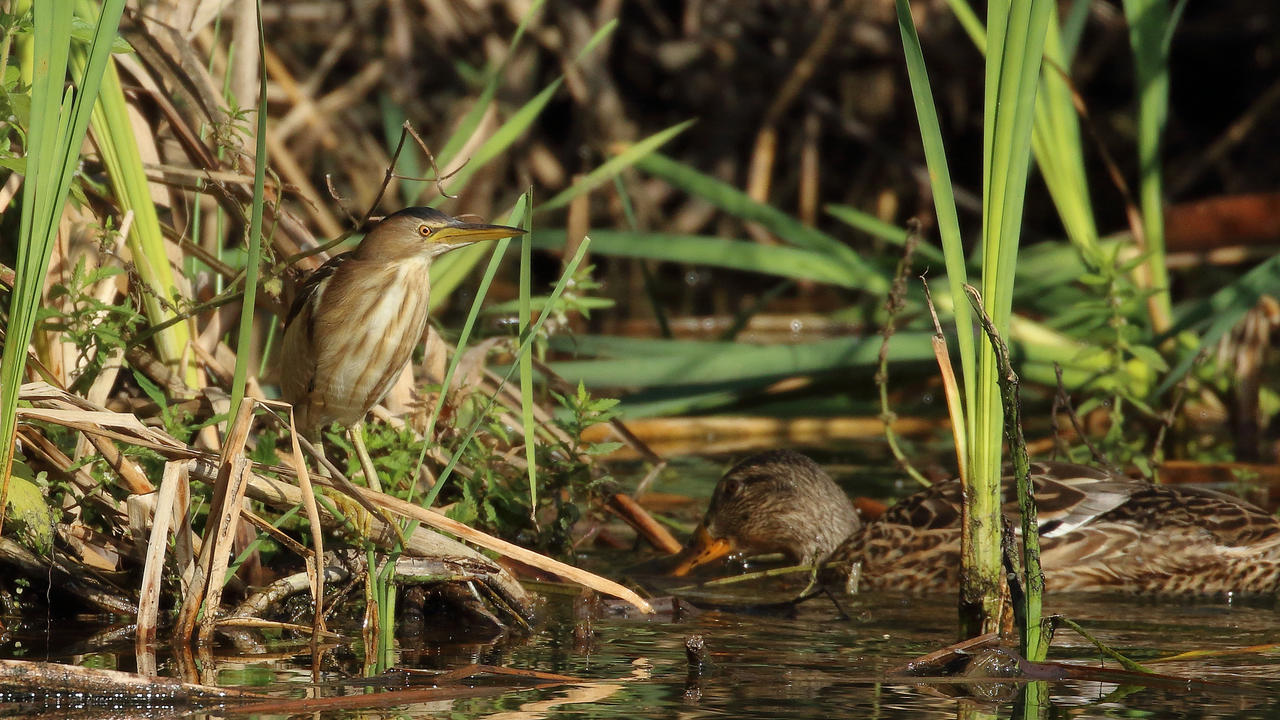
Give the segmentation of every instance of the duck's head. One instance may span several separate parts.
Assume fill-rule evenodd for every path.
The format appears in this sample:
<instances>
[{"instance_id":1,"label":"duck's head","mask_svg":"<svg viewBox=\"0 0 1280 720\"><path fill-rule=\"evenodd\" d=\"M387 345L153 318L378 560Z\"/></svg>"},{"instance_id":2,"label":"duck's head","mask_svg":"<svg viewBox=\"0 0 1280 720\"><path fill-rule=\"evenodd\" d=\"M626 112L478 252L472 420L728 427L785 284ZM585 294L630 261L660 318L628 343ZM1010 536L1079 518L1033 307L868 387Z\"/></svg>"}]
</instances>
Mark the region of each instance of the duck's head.
<instances>
[{"instance_id":1,"label":"duck's head","mask_svg":"<svg viewBox=\"0 0 1280 720\"><path fill-rule=\"evenodd\" d=\"M810 458L792 451L781 450L757 454L742 461L727 472L717 484L705 517L680 555L673 575L683 575L693 568L733 552L745 555L781 553L794 562L810 563L823 559L860 526L860 522L850 500L824 471Z\"/></svg>"}]
</instances>

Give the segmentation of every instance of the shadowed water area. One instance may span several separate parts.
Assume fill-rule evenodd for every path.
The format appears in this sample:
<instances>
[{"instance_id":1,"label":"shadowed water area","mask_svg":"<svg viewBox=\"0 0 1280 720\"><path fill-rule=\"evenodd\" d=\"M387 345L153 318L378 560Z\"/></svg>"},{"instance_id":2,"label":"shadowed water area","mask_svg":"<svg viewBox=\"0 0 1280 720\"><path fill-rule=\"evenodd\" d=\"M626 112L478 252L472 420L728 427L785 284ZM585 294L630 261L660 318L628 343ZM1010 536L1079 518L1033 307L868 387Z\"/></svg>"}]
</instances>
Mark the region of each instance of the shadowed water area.
<instances>
[{"instance_id":1,"label":"shadowed water area","mask_svg":"<svg viewBox=\"0 0 1280 720\"><path fill-rule=\"evenodd\" d=\"M1058 717L1172 717L1251 718L1280 714L1280 658L1271 646L1280 642L1272 601L1154 600L1107 594L1061 594L1048 597L1045 610L1073 619L1103 642L1159 674L1145 678L1127 672L1065 626L1057 631L1047 665L1030 668L1023 680L990 677L992 670L972 667L949 677L907 675L909 663L955 642L956 612L952 597L863 594L845 601L846 618L824 597L793 607L776 607L804 586L804 577L794 575L726 585L695 585L738 569L722 566L696 580L629 576L659 593L671 591L692 602L673 614L670 601L655 603L665 611L650 619L630 616L614 603L549 592L533 634L473 642L441 639L402 639L394 667L429 671L407 676L400 672L361 681L359 647L348 644L326 655L322 684L312 687L309 658L302 644L278 645L269 657L235 656L228 648L217 652L217 684L295 701L302 696L344 699L346 704L313 709L321 717L732 717L757 718L890 717L954 717L979 712L1014 718L1028 710ZM0 650L3 656L133 670L130 640L93 644L84 639L105 630L100 622L29 621ZM184 716L191 707L141 703L135 698L39 697L0 697L0 717L154 717ZM474 664L567 676L574 681L485 674L445 683L433 674ZM212 717L281 717L309 711L305 707L254 705L203 710ZM682 472L685 492L705 496L718 475L718 464L698 461ZM633 552L587 554L580 559L590 568L615 574L637 558ZM1026 678L1047 678L1047 701L1023 705ZM908 488L887 481L876 492L892 495ZM702 662L692 662L687 645L701 641ZM866 492L874 480L859 472L856 490ZM173 660L161 658L161 674L173 674ZM1162 658L1200 651L1208 655L1170 660Z\"/></svg>"},{"instance_id":2,"label":"shadowed water area","mask_svg":"<svg viewBox=\"0 0 1280 720\"><path fill-rule=\"evenodd\" d=\"M475 681L455 688L489 690L490 696L388 705L371 696L366 708L326 711L324 717L426 717L448 712L454 717L686 717L817 718L833 716L948 717L976 708L1011 717L1021 684L1014 682L902 677L899 667L954 640L954 605L948 598L862 596L848 606L850 620L835 620L828 603L812 603L793 617L766 617L711 611L683 621L597 618L585 635L568 602L554 601L546 608L544 624L529 641L500 640L487 645L447 644L407 647L400 653L400 667L447 669L477 663L570 675L584 683L522 690L501 678ZM1264 717L1280 711L1280 663L1274 651L1258 651L1189 660L1150 663L1152 659L1194 650L1224 650L1280 642L1280 632L1269 607L1199 602L1156 604L1117 596L1057 598L1050 606L1088 627L1098 638L1174 680L1063 680L1050 682L1047 709L1056 715L1236 718ZM311 678L305 662L219 657L220 682L283 698L296 697ZM1064 629L1056 637L1049 660L1110 671L1118 668L1084 640ZM56 715L83 706L81 697L19 704L9 697L0 706L3 716ZM77 711L75 717L163 717L182 712L159 707L133 707L125 714L99 706L100 712ZM323 697L373 692L362 683L342 682L333 672L316 693ZM84 649L59 633L54 635L51 659L85 662ZM690 672L685 643L694 634L704 638L708 661L700 672ZM22 640L28 659L45 655L34 637ZM128 663L128 656L104 652L95 661ZM402 690L405 680L398 676L372 684ZM225 709L213 715L271 717L276 713L244 714ZM2 649L9 656L21 651L12 642Z\"/></svg>"}]
</instances>

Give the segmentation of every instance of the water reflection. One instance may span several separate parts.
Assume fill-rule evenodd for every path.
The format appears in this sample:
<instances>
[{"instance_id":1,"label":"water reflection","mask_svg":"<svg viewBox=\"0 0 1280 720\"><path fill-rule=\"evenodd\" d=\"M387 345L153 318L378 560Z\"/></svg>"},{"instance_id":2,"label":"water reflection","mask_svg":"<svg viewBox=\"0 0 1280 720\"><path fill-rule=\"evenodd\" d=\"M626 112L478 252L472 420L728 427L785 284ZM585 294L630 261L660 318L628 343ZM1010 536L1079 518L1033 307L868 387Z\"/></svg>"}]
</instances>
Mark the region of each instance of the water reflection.
<instances>
[{"instance_id":1,"label":"water reflection","mask_svg":"<svg viewBox=\"0 0 1280 720\"><path fill-rule=\"evenodd\" d=\"M376 707L381 716L425 717L448 713L458 717L797 718L1105 717L1115 716L1241 718L1280 716L1280 660L1267 646L1280 642L1273 609L1269 606L1198 602L1156 602L1104 595L1051 597L1050 610L1070 616L1106 643L1175 680L1069 680L1043 683L907 677L895 673L904 663L952 643L956 613L951 599L861 595L851 602L848 619L839 619L829 603L806 603L789 616L765 616L715 611L649 620L596 616L584 633L581 605L564 598L548 601L540 628L529 638L505 637L489 643L419 645L401 648L400 665L447 670L475 663L561 674L581 681L535 687L539 681L493 676L440 687L440 700L426 694L393 708L384 704L393 696L363 695L375 689L417 687L377 680L353 682L347 673L359 664L355 654L345 664L332 657L326 665L326 685L308 690L316 697L363 696L324 717L369 717L368 708ZM286 698L309 686L309 659L301 654L287 660L245 656L217 659L220 681ZM1082 637L1060 629L1049 659L1079 667L1118 669ZM0 716L34 714L65 719L67 709L86 710L75 703L52 707L31 697L0 698ZM64 646L71 653L52 652L52 660L84 662L83 648ZM701 662L691 668L689 638L702 638ZM1163 658L1208 649L1213 655ZM98 655L109 665L110 651L98 648ZM126 646L116 658L128 658Z\"/></svg>"},{"instance_id":2,"label":"water reflection","mask_svg":"<svg viewBox=\"0 0 1280 720\"><path fill-rule=\"evenodd\" d=\"M836 621L826 607L804 608L793 618L763 618L713 612L682 622L664 624L601 620L595 624L597 642L579 652L556 652L573 644L571 623L552 621L532 643L510 650L510 664L606 681L608 694L586 702L562 689L523 693L518 704L523 712L546 712L553 716L809 718L834 716L917 717L959 717L992 712L997 717L1056 715L1095 717L1136 714L1230 718L1254 717L1280 711L1274 692L1280 688L1280 663L1264 654L1256 653L1156 664L1159 672L1220 684L1143 686L1074 681L1029 685L1044 695L1026 697L1017 683L1011 696L959 690L954 686L884 676L887 671L953 640L954 608L945 598L863 597L852 620ZM1059 598L1056 609L1075 618L1107 642L1143 661L1190 650L1280 642L1270 609L1216 604L1154 604L1129 598ZM1051 659L1111 668L1086 641L1063 631L1055 642ZM708 663L691 687L684 640L694 634L706 642ZM454 711L482 714L496 710L491 699L459 702ZM634 662L652 664L648 677L636 677Z\"/></svg>"}]
</instances>

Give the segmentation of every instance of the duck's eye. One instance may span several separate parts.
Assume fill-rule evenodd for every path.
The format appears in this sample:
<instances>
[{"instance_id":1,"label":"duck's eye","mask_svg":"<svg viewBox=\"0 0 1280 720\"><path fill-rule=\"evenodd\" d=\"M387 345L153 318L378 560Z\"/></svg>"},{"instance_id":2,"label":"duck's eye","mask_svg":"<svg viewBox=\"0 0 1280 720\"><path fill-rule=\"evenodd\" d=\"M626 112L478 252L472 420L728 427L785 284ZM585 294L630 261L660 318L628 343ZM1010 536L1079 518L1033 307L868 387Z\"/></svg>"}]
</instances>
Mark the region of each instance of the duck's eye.
<instances>
[{"instance_id":1,"label":"duck's eye","mask_svg":"<svg viewBox=\"0 0 1280 720\"><path fill-rule=\"evenodd\" d=\"M431 235L432 231L431 227L425 224L419 226L418 230L419 234L423 237L427 237Z\"/></svg>"},{"instance_id":2,"label":"duck's eye","mask_svg":"<svg viewBox=\"0 0 1280 720\"><path fill-rule=\"evenodd\" d=\"M735 478L725 478L721 484L721 497L725 500L731 500L737 495L741 487L740 481Z\"/></svg>"}]
</instances>

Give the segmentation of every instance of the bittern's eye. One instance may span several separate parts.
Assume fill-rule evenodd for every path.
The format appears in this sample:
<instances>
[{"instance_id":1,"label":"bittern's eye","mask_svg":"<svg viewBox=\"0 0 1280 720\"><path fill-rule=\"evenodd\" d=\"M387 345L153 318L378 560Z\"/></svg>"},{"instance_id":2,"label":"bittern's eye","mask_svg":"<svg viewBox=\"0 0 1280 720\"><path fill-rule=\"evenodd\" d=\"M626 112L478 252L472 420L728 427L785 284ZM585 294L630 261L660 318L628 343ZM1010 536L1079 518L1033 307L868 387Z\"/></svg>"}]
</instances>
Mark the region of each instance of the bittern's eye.
<instances>
[{"instance_id":1,"label":"bittern's eye","mask_svg":"<svg viewBox=\"0 0 1280 720\"><path fill-rule=\"evenodd\" d=\"M418 230L419 234L423 237L427 237L431 235L432 231L431 227L425 224L419 226Z\"/></svg>"}]
</instances>

